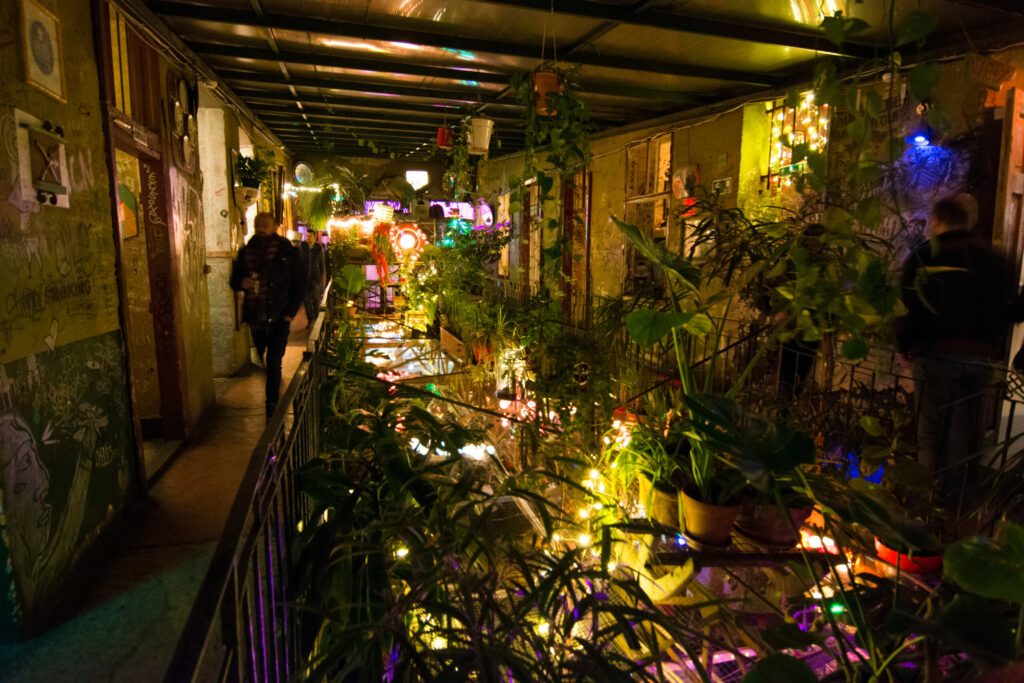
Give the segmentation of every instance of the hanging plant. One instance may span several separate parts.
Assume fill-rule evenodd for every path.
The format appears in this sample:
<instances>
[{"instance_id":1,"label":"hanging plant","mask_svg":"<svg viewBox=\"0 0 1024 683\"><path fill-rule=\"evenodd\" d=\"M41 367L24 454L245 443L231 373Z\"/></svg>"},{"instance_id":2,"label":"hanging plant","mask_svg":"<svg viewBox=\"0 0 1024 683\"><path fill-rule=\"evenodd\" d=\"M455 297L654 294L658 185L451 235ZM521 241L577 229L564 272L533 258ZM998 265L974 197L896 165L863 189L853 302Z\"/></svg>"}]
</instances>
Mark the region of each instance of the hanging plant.
<instances>
[{"instance_id":1,"label":"hanging plant","mask_svg":"<svg viewBox=\"0 0 1024 683\"><path fill-rule=\"evenodd\" d=\"M472 191L472 177L473 167L470 157L468 140L464 131L453 141L452 150L448 151L444 185L454 199L460 199Z\"/></svg>"},{"instance_id":2,"label":"hanging plant","mask_svg":"<svg viewBox=\"0 0 1024 683\"><path fill-rule=\"evenodd\" d=\"M240 155L236 161L235 168L239 184L243 187L250 188L258 188L269 179L274 160L271 152L257 148L252 157Z\"/></svg>"},{"instance_id":3,"label":"hanging plant","mask_svg":"<svg viewBox=\"0 0 1024 683\"><path fill-rule=\"evenodd\" d=\"M563 73L555 69L546 68L534 71L532 75L532 85L534 96L534 105L539 116L552 116L557 114L557 103L552 103L550 99L555 98L564 91Z\"/></svg>"},{"instance_id":4,"label":"hanging plant","mask_svg":"<svg viewBox=\"0 0 1024 683\"><path fill-rule=\"evenodd\" d=\"M526 151L528 172L535 167L535 156L541 149L548 152L547 162L563 175L574 173L586 166L589 159L589 146L591 127L587 107L579 97L578 66L566 70L550 67L545 67L519 74L513 78L512 84L518 103L526 108ZM536 86L537 76L544 85L543 101L539 96L539 91Z\"/></svg>"}]
</instances>

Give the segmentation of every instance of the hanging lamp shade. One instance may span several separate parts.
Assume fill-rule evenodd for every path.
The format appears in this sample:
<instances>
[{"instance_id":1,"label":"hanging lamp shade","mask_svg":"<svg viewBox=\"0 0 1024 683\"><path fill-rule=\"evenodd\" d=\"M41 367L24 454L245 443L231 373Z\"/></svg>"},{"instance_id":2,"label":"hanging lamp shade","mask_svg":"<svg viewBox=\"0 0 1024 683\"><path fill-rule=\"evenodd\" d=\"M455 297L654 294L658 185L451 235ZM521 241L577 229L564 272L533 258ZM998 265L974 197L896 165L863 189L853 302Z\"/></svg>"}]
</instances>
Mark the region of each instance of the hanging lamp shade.
<instances>
[{"instance_id":1,"label":"hanging lamp shade","mask_svg":"<svg viewBox=\"0 0 1024 683\"><path fill-rule=\"evenodd\" d=\"M474 117L469 120L470 126L468 144L468 150L470 155L483 155L487 153L493 131L494 121L490 119L479 117Z\"/></svg>"},{"instance_id":2,"label":"hanging lamp shade","mask_svg":"<svg viewBox=\"0 0 1024 683\"><path fill-rule=\"evenodd\" d=\"M447 150L452 148L453 144L453 132L451 128L446 126L442 126L437 128L437 140L436 144L438 149Z\"/></svg>"}]
</instances>

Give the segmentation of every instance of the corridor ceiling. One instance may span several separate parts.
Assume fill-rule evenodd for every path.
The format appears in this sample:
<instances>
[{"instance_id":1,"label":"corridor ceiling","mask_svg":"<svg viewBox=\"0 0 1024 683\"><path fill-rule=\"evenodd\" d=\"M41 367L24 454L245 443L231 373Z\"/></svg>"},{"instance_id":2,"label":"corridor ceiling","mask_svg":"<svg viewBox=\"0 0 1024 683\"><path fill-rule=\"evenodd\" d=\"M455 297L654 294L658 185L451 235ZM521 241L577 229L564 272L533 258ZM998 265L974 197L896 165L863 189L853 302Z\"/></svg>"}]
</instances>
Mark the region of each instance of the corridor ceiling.
<instances>
[{"instance_id":1,"label":"corridor ceiling","mask_svg":"<svg viewBox=\"0 0 1024 683\"><path fill-rule=\"evenodd\" d=\"M824 15L840 10L875 27L885 26L891 1L896 3L897 16L920 6L940 21L926 48L954 51L1024 39L1024 0L267 0L208 0L204 4L174 0L146 0L146 4L216 71L295 155L328 151L349 156L374 156L357 140L371 141L401 156L432 156L437 125L456 123L472 111L496 120L492 154L511 153L523 147L523 113L508 85L513 74L544 63L579 64L583 93L597 129L606 129L762 91L807 82L815 59L825 54L845 60L849 68L878 54L883 32L876 27L857 35L857 41L839 48L826 41L816 29Z\"/></svg>"}]
</instances>

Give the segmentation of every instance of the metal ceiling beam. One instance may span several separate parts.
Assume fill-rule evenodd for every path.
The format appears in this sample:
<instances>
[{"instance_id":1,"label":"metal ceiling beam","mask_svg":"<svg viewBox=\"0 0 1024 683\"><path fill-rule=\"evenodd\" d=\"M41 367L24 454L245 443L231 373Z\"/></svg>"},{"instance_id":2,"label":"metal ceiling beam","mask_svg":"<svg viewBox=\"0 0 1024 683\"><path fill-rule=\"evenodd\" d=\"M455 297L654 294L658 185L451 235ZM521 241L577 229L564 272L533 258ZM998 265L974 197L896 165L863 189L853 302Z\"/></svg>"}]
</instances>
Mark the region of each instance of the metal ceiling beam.
<instances>
[{"instance_id":1,"label":"metal ceiling beam","mask_svg":"<svg viewBox=\"0 0 1024 683\"><path fill-rule=\"evenodd\" d=\"M435 116L442 119L457 120L472 113L468 110L453 106L446 110L438 106L397 101L390 99L332 96L333 105L329 106L315 103L303 103L304 110L327 114L340 115L339 109L350 110L359 115L374 115L379 112L385 115L402 114L413 114L425 117ZM297 108L293 106L266 104L257 104L263 111L297 112ZM510 122L522 122L521 118L505 118ZM235 92L256 93L238 87ZM255 100L261 99L257 94L251 94L248 99ZM243 81L248 79L241 78L236 80Z\"/></svg>"},{"instance_id":2,"label":"metal ceiling beam","mask_svg":"<svg viewBox=\"0 0 1024 683\"><path fill-rule=\"evenodd\" d=\"M317 53L277 51L260 48L206 43L189 43L191 49L202 55L273 61L279 59L289 63L368 70L345 57L327 56ZM461 89L421 88L388 81L368 82L328 76L318 77L299 76L292 74L288 83L296 86L325 87L347 90L358 90L419 96L442 96L466 100L486 91L475 88ZM581 92L689 104L707 103L708 97L678 91L654 89L614 84L585 83L581 85ZM387 74L402 74L453 80L480 81L508 84L512 76L489 74L485 78L478 72L461 72L449 69L413 66L380 61L375 63L374 71ZM421 73L426 70L437 72L432 74Z\"/></svg>"},{"instance_id":3,"label":"metal ceiling beam","mask_svg":"<svg viewBox=\"0 0 1024 683\"><path fill-rule=\"evenodd\" d=\"M382 139L430 141L434 140L436 136L434 131L409 131L398 129L331 126L323 124L314 124L310 127L282 124L278 122L268 121L267 125L277 134L282 135L297 133L305 133L310 130L317 135L337 135L355 138L360 137ZM512 142L516 141L520 142L525 139L523 135L507 134L503 135L494 135L495 139Z\"/></svg>"},{"instance_id":4,"label":"metal ceiling beam","mask_svg":"<svg viewBox=\"0 0 1024 683\"><path fill-rule=\"evenodd\" d=\"M188 44L193 51L203 55L274 61L279 60L291 63L318 66L325 66L390 74L400 74L458 81L473 81L485 83L507 84L511 75L485 71L429 66L405 62L361 58L315 51L274 50L250 46L188 41Z\"/></svg>"},{"instance_id":5,"label":"metal ceiling beam","mask_svg":"<svg viewBox=\"0 0 1024 683\"><path fill-rule=\"evenodd\" d=\"M247 101L260 100L295 102L297 97L286 92L249 89L232 85L232 90ZM298 99L302 102L304 107L310 105L319 106L330 105L345 106L352 102L352 98L332 94L312 93L299 92ZM259 74L247 74L245 78L235 78L232 72L221 72L224 80L234 83L243 81L254 82L259 82ZM596 122L621 122L625 119L620 116L608 116L592 113L590 118ZM407 103L390 99L384 100L375 100L383 107L406 109ZM484 101L488 108L510 108L516 111L521 111L521 106L504 103L490 102ZM448 116L454 120L461 118L457 108L454 104L449 111ZM409 103L409 106L426 107L436 112L443 113L443 109L439 107L431 107L427 105ZM419 110L408 108L410 112Z\"/></svg>"},{"instance_id":6,"label":"metal ceiling beam","mask_svg":"<svg viewBox=\"0 0 1024 683\"><path fill-rule=\"evenodd\" d=\"M302 111L295 106L272 105L252 102L253 109L262 119L271 118L294 120L304 114L311 120L324 120L333 121L344 120L369 123L380 122L393 122L408 127L421 127L433 129L444 124L456 125L469 113L449 112L446 117L440 111L436 111L436 119L420 113L416 118L402 118L402 114L414 113L400 109L355 110L347 108L336 108L316 107L304 103ZM500 126L514 128L523 128L525 124L522 119L488 116Z\"/></svg>"},{"instance_id":7,"label":"metal ceiling beam","mask_svg":"<svg viewBox=\"0 0 1024 683\"><path fill-rule=\"evenodd\" d=\"M978 7L984 9L1000 11L1013 14L1020 16L1024 16L1024 5L1018 0L951 0L956 4Z\"/></svg>"},{"instance_id":8,"label":"metal ceiling beam","mask_svg":"<svg viewBox=\"0 0 1024 683\"><path fill-rule=\"evenodd\" d=\"M397 117L392 115L384 116L355 116L349 111L326 114L316 113L307 109L300 111L294 108L283 111L276 111L261 107L259 113L261 119L267 121L295 121L308 120L313 123L322 122L344 123L355 126L388 125L388 129L400 128L407 129L420 129L435 131L442 121L437 121ZM500 124L503 129L523 129L523 121L512 121ZM458 123L458 118L450 117L453 124Z\"/></svg>"},{"instance_id":9,"label":"metal ceiling beam","mask_svg":"<svg viewBox=\"0 0 1024 683\"><path fill-rule=\"evenodd\" d=\"M852 43L836 46L823 38L816 30L796 29L753 21L740 21L654 9L635 11L628 5L607 4L593 0L474 0L479 2L589 18L626 24L639 25L679 32L808 50L858 58L868 58L876 55L876 49L871 45Z\"/></svg>"},{"instance_id":10,"label":"metal ceiling beam","mask_svg":"<svg viewBox=\"0 0 1024 683\"><path fill-rule=\"evenodd\" d=\"M287 14L257 13L239 9L206 6L188 3L159 1L149 3L157 13L167 16L273 29L298 31L349 38L405 43L441 49L460 50L529 59L540 61L537 46L497 41L492 39L432 32L401 25L384 25ZM681 75L762 86L778 86L779 78L770 74L721 68L710 65L639 59L579 51L572 56L572 61L585 65L655 73Z\"/></svg>"}]
</instances>

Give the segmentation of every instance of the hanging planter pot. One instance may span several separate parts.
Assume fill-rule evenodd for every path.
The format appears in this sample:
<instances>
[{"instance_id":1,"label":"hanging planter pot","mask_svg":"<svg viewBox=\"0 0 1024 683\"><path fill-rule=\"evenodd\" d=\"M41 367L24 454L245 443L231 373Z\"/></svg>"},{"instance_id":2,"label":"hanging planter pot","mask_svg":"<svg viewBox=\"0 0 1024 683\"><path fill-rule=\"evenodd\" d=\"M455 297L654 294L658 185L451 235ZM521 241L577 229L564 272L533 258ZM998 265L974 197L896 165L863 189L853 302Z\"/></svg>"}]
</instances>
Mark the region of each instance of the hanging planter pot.
<instances>
[{"instance_id":1,"label":"hanging planter pot","mask_svg":"<svg viewBox=\"0 0 1024 683\"><path fill-rule=\"evenodd\" d=\"M236 186L234 190L236 206L243 211L257 201L259 188L247 186Z\"/></svg>"},{"instance_id":2,"label":"hanging planter pot","mask_svg":"<svg viewBox=\"0 0 1024 683\"><path fill-rule=\"evenodd\" d=\"M436 144L438 149L447 150L452 148L453 144L453 131L450 127L442 126L437 128L437 140Z\"/></svg>"},{"instance_id":3,"label":"hanging planter pot","mask_svg":"<svg viewBox=\"0 0 1024 683\"><path fill-rule=\"evenodd\" d=\"M472 155L483 155L487 153L489 147L494 125L494 121L490 119L479 117L474 117L469 120L470 129L468 139L468 152Z\"/></svg>"},{"instance_id":4,"label":"hanging planter pot","mask_svg":"<svg viewBox=\"0 0 1024 683\"><path fill-rule=\"evenodd\" d=\"M562 94L564 88L564 84L561 74L552 70L543 70L532 73L532 82L535 101L535 110L539 116L553 116L557 114L556 107L550 103L549 96Z\"/></svg>"}]
</instances>

